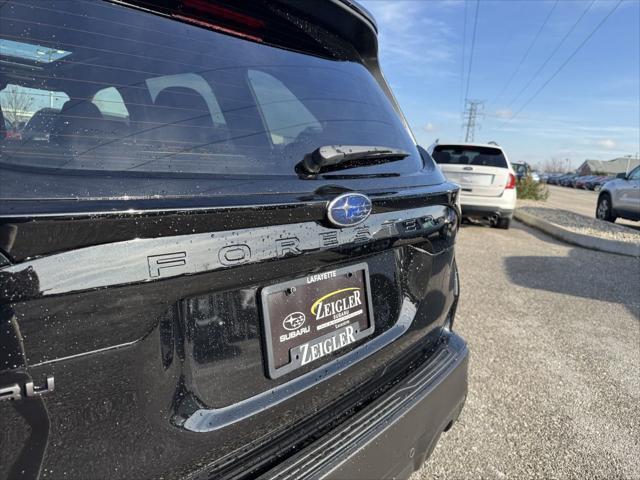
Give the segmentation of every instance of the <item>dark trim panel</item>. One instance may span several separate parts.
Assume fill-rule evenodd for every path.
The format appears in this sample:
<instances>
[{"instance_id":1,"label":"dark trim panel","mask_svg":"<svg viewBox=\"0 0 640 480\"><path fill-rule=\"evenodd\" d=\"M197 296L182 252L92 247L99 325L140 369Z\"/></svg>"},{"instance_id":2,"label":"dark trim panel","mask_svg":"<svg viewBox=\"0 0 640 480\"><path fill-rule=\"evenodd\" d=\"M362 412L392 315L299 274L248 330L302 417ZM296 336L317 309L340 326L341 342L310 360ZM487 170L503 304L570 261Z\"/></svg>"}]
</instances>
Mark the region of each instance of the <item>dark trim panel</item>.
<instances>
[{"instance_id":1,"label":"dark trim panel","mask_svg":"<svg viewBox=\"0 0 640 480\"><path fill-rule=\"evenodd\" d=\"M399 237L405 234L416 235L440 229L448 222L447 205L433 205L428 207L374 214L365 223L349 228L338 229L326 227L317 222L307 222L228 231L130 240L86 247L31 260L0 269L0 277L7 290L0 293L0 299L16 300L23 297L56 295L118 285L146 282L222 269L258 262L299 255L303 253L361 244ZM421 227L420 219L428 217L436 221L435 226ZM413 220L415 228L405 233L403 222ZM34 285L26 289L25 284Z\"/></svg>"},{"instance_id":2,"label":"dark trim panel","mask_svg":"<svg viewBox=\"0 0 640 480\"><path fill-rule=\"evenodd\" d=\"M352 190L345 188L321 188L307 194L282 194L269 196L251 195L211 198L91 201L81 202L76 201L0 202L5 212L0 215L0 251L12 262L19 262L26 259L85 247L130 240L162 237L315 221L321 223L325 220L328 201L341 192L356 191L368 194L373 200L373 214L440 204L454 205L458 186L448 183L441 183L436 185L401 189L396 188L379 191L364 189Z\"/></svg>"}]
</instances>

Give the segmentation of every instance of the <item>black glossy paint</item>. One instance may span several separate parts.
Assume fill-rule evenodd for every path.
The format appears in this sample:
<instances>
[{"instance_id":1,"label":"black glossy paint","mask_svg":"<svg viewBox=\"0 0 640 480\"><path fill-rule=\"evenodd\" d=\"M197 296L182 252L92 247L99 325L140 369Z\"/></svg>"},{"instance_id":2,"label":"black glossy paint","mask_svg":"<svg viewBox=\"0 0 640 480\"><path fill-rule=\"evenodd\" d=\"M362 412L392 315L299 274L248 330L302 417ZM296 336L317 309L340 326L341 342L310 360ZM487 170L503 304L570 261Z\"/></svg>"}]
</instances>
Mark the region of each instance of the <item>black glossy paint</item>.
<instances>
[{"instance_id":1,"label":"black glossy paint","mask_svg":"<svg viewBox=\"0 0 640 480\"><path fill-rule=\"evenodd\" d=\"M292 429L313 412L319 412L338 400L358 403L362 382L371 382L384 373L387 363L412 347L429 346L428 337L437 335L453 302L453 252L449 243L442 244L439 234L427 238L410 231L381 245L367 244L197 275L50 297L36 298L10 304L19 328L29 367L10 371L23 371L38 380L54 374L57 390L42 398L52 419L44 468L66 471L70 478L88 478L97 469L110 472L111 479L183 474L197 464L212 463L222 466L221 459L240 455L244 448L261 448ZM323 369L317 370L310 387L289 398L277 387L287 385L296 375L316 370L317 364L276 380L268 379L264 372L260 319L256 301L261 286L313 272L364 261L370 266L377 337L397 323L402 302L412 306L415 317L408 332L393 343L330 379L323 379ZM207 432L189 432L183 425L199 411L232 406L244 400L273 390L273 406L244 420ZM19 427L13 422L3 438L8 468L26 449L38 449L33 440L6 443ZM23 418L19 402L0 404L3 418ZM27 280L23 292L37 291L37 286ZM2 386L10 382L7 372L0 374Z\"/></svg>"},{"instance_id":2,"label":"black glossy paint","mask_svg":"<svg viewBox=\"0 0 640 480\"><path fill-rule=\"evenodd\" d=\"M408 175L345 175L306 179L293 176L266 182L217 182L208 197L79 201L3 201L0 205L0 387L32 381L41 386L48 376L55 377L55 390L40 397L0 402L0 478L176 478L197 475L210 478L255 478L378 401L381 396L429 361L443 337L443 327L453 314L457 298L454 246L458 220L455 185L446 183L438 170L426 162L424 169ZM374 334L326 358L273 380L266 373L260 293L264 287L300 277L361 263L368 264L375 326ZM189 274L157 275L144 263L141 277L127 282L118 260L128 259L130 245L143 245L145 260L161 254L149 240L168 240L182 254L205 234L218 239L255 233L273 227L274 240L287 228L326 233L326 204L347 190L367 194L373 201L372 217L390 214L389 230L320 246L302 243L298 252L274 252L273 245L253 246L256 261L224 265L198 257L198 267ZM329 2L336 29L346 35L355 24L354 43L384 90L388 91L378 70L372 25L353 13L350 3ZM66 278L59 291L49 284L52 272L93 274L94 285L83 285L82 278ZM100 244L111 257L85 259L81 253ZM327 12L306 12L329 25ZM415 216L416 208L435 213L433 217ZM349 236L356 230L332 230Z\"/></svg>"},{"instance_id":3,"label":"black glossy paint","mask_svg":"<svg viewBox=\"0 0 640 480\"><path fill-rule=\"evenodd\" d=\"M437 173L428 171L413 179L406 188L397 178L386 182L387 188L380 190L381 180L356 179L342 180L341 187L321 181L302 183L315 190L306 194L250 195L225 195L193 199L71 202L58 201L52 202L0 202L0 256L4 251L8 260L19 261L29 258L87 246L141 238L156 238L164 236L209 232L311 221L325 222L327 202L339 193L355 189L366 190L374 202L373 214L403 209L415 208L429 204L446 204L455 202L453 185L443 186L444 179ZM438 180L436 185L428 184Z\"/></svg>"}]
</instances>

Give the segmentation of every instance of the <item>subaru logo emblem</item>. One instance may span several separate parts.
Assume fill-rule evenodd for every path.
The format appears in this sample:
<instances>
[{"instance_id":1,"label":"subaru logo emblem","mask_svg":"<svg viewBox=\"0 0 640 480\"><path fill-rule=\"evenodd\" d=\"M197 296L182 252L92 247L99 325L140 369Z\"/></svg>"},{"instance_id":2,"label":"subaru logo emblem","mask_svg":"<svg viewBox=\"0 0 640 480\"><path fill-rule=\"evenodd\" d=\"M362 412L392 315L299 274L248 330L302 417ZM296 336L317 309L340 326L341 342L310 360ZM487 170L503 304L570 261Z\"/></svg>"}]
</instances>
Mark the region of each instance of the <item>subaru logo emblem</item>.
<instances>
[{"instance_id":1,"label":"subaru logo emblem","mask_svg":"<svg viewBox=\"0 0 640 480\"><path fill-rule=\"evenodd\" d=\"M356 225L366 220L370 215L372 208L371 200L367 196L356 193L349 193L338 196L329 203L327 216L330 222L334 225L340 227L348 227Z\"/></svg>"},{"instance_id":2,"label":"subaru logo emblem","mask_svg":"<svg viewBox=\"0 0 640 480\"><path fill-rule=\"evenodd\" d=\"M286 316L282 324L285 329L289 331L297 330L299 328L303 326L306 320L305 314L302 312L293 312Z\"/></svg>"}]
</instances>

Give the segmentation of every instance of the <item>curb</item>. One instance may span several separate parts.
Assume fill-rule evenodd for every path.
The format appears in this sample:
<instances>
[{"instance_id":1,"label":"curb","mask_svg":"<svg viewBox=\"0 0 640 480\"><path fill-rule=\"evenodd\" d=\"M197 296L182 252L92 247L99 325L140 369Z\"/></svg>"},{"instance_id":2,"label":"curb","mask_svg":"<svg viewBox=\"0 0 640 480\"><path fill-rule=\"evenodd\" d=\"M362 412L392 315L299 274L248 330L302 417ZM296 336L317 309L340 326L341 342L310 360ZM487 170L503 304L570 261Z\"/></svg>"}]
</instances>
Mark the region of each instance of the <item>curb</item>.
<instances>
[{"instance_id":1,"label":"curb","mask_svg":"<svg viewBox=\"0 0 640 480\"><path fill-rule=\"evenodd\" d=\"M514 218L529 226L537 229L557 239L565 242L571 244L594 250L634 257L640 257L640 244L631 243L608 239L599 238L587 235L572 232L558 225L549 222L531 214L516 209L514 213Z\"/></svg>"}]
</instances>

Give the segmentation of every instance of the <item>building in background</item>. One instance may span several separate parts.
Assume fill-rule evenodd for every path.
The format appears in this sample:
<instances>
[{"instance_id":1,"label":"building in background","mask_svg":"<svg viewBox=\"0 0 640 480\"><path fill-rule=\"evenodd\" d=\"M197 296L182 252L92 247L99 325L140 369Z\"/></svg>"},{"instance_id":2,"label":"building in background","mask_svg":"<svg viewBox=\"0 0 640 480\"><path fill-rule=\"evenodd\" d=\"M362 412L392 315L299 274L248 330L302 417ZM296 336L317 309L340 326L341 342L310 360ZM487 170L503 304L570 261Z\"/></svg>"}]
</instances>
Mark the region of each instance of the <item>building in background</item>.
<instances>
[{"instance_id":1,"label":"building in background","mask_svg":"<svg viewBox=\"0 0 640 480\"><path fill-rule=\"evenodd\" d=\"M581 175L605 174L612 175L616 175L620 173L627 173L640 164L640 159L628 156L626 157L619 157L608 161L592 160L586 160L578 167L577 172Z\"/></svg>"}]
</instances>

